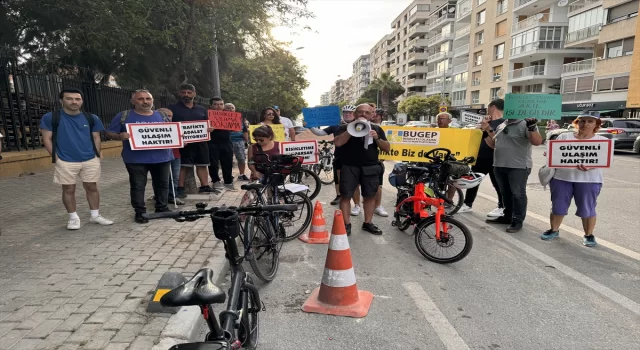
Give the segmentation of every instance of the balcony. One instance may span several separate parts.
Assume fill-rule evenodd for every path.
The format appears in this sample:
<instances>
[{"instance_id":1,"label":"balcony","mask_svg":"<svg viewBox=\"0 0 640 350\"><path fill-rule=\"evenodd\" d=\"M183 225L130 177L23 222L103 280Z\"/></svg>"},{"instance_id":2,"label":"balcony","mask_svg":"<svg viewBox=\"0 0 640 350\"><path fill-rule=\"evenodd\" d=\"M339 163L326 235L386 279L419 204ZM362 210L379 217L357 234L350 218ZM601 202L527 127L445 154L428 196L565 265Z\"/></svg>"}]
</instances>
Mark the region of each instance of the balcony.
<instances>
[{"instance_id":1,"label":"balcony","mask_svg":"<svg viewBox=\"0 0 640 350\"><path fill-rule=\"evenodd\" d=\"M527 18L519 22L512 25L512 35L519 31L521 31L537 26L541 23L548 23L550 18L550 14L547 13L543 14L538 14Z\"/></svg>"},{"instance_id":2,"label":"balcony","mask_svg":"<svg viewBox=\"0 0 640 350\"><path fill-rule=\"evenodd\" d=\"M545 8L545 6L551 5L559 2L556 0L514 0L513 13L520 15L527 15L536 13Z\"/></svg>"},{"instance_id":3,"label":"balcony","mask_svg":"<svg viewBox=\"0 0 640 350\"><path fill-rule=\"evenodd\" d=\"M420 34L424 34L428 33L429 29L427 25L423 25L417 24L419 25L415 25L409 28L408 33L408 34L412 39L415 35Z\"/></svg>"},{"instance_id":4,"label":"balcony","mask_svg":"<svg viewBox=\"0 0 640 350\"><path fill-rule=\"evenodd\" d=\"M496 10L496 16L498 16L507 12L508 8L508 3L509 2L505 1L502 3L497 5Z\"/></svg>"},{"instance_id":5,"label":"balcony","mask_svg":"<svg viewBox=\"0 0 640 350\"><path fill-rule=\"evenodd\" d=\"M424 74L428 73L428 66L414 65L409 67L408 66L407 73L410 74Z\"/></svg>"},{"instance_id":6,"label":"balcony","mask_svg":"<svg viewBox=\"0 0 640 350\"><path fill-rule=\"evenodd\" d=\"M408 88L419 86L426 86L427 84L427 80L423 79L408 79L406 84Z\"/></svg>"},{"instance_id":7,"label":"balcony","mask_svg":"<svg viewBox=\"0 0 640 350\"><path fill-rule=\"evenodd\" d=\"M593 59L584 60L566 64L562 65L562 77L570 76L571 75L587 73L591 73L595 72L596 64L597 59L593 58Z\"/></svg>"},{"instance_id":8,"label":"balcony","mask_svg":"<svg viewBox=\"0 0 640 350\"><path fill-rule=\"evenodd\" d=\"M429 31L433 31L442 26L446 23L455 21L455 14L448 13L436 19L429 24Z\"/></svg>"},{"instance_id":9,"label":"balcony","mask_svg":"<svg viewBox=\"0 0 640 350\"><path fill-rule=\"evenodd\" d=\"M562 93L562 102L570 102L587 101L591 101L592 97L592 93L591 91L588 91L584 92Z\"/></svg>"},{"instance_id":10,"label":"balcony","mask_svg":"<svg viewBox=\"0 0 640 350\"><path fill-rule=\"evenodd\" d=\"M578 0L569 4L568 9L568 15L569 17L573 15L577 14L577 12L587 8L596 7L600 5L602 5L602 0Z\"/></svg>"},{"instance_id":11,"label":"balcony","mask_svg":"<svg viewBox=\"0 0 640 350\"><path fill-rule=\"evenodd\" d=\"M454 38L457 39L464 37L470 34L471 25L470 24L456 30Z\"/></svg>"},{"instance_id":12,"label":"balcony","mask_svg":"<svg viewBox=\"0 0 640 350\"><path fill-rule=\"evenodd\" d=\"M429 71L427 74L426 78L429 79L437 78L445 76L451 75L451 71L447 69L439 70L435 69L437 70Z\"/></svg>"},{"instance_id":13,"label":"balcony","mask_svg":"<svg viewBox=\"0 0 640 350\"><path fill-rule=\"evenodd\" d=\"M450 88L451 84L449 83L445 83L444 86L442 82L438 83L430 84L426 87L425 94L430 94L441 93L443 90L446 91Z\"/></svg>"},{"instance_id":14,"label":"balcony","mask_svg":"<svg viewBox=\"0 0 640 350\"><path fill-rule=\"evenodd\" d=\"M592 48L579 48L579 47L567 49L564 48L564 43L561 39L556 41L538 41L534 42L521 46L510 49L510 59L513 60L526 55L532 56L539 51L549 51L570 50L575 52L573 53L586 53L585 50L592 51Z\"/></svg>"},{"instance_id":15,"label":"balcony","mask_svg":"<svg viewBox=\"0 0 640 350\"><path fill-rule=\"evenodd\" d=\"M610 75L621 75L627 73L629 73L632 61L632 55L626 55L619 57L604 59L597 60L596 65L596 72L595 76L598 77Z\"/></svg>"},{"instance_id":16,"label":"balcony","mask_svg":"<svg viewBox=\"0 0 640 350\"><path fill-rule=\"evenodd\" d=\"M456 21L459 21L464 19L471 14L472 10L472 1L474 0L469 0L467 1L462 1L457 4L457 8Z\"/></svg>"},{"instance_id":17,"label":"balcony","mask_svg":"<svg viewBox=\"0 0 640 350\"><path fill-rule=\"evenodd\" d=\"M566 47L579 47L580 45L593 46L597 43L600 32L602 28L601 23L596 25L592 26L571 32L567 33L565 44Z\"/></svg>"},{"instance_id":18,"label":"balcony","mask_svg":"<svg viewBox=\"0 0 640 350\"><path fill-rule=\"evenodd\" d=\"M472 97L471 99L471 103L473 104L477 104L480 103L480 98L478 97Z\"/></svg>"},{"instance_id":19,"label":"balcony","mask_svg":"<svg viewBox=\"0 0 640 350\"><path fill-rule=\"evenodd\" d=\"M410 25L412 25L417 22L422 21L428 20L430 16L430 12L428 11L419 11L421 10L417 11L411 15L410 15L408 20Z\"/></svg>"},{"instance_id":20,"label":"balcony","mask_svg":"<svg viewBox=\"0 0 640 350\"><path fill-rule=\"evenodd\" d=\"M430 43L429 39L423 38L415 38L409 42L409 46L412 47L426 47L430 45Z\"/></svg>"},{"instance_id":21,"label":"balcony","mask_svg":"<svg viewBox=\"0 0 640 350\"><path fill-rule=\"evenodd\" d=\"M562 66L558 65L537 65L509 71L508 74L508 79L509 83L522 81L526 81L534 79L557 79L560 75L562 70Z\"/></svg>"},{"instance_id":22,"label":"balcony","mask_svg":"<svg viewBox=\"0 0 640 350\"><path fill-rule=\"evenodd\" d=\"M466 80L464 81L456 82L453 84L452 91L454 91L465 90L467 87L467 82Z\"/></svg>"},{"instance_id":23,"label":"balcony","mask_svg":"<svg viewBox=\"0 0 640 350\"><path fill-rule=\"evenodd\" d=\"M440 51L428 57L427 60L430 63L435 63L440 61L449 57L451 57L452 53L451 51Z\"/></svg>"},{"instance_id":24,"label":"balcony","mask_svg":"<svg viewBox=\"0 0 640 350\"><path fill-rule=\"evenodd\" d=\"M427 45L432 46L437 45L445 41L454 39L453 38L453 33L445 33L447 34L438 33L438 34L428 39L429 40L429 44Z\"/></svg>"},{"instance_id":25,"label":"balcony","mask_svg":"<svg viewBox=\"0 0 640 350\"><path fill-rule=\"evenodd\" d=\"M428 57L428 53L424 52L417 52L413 51L415 52L410 52L408 56L408 63L411 63L422 60L427 60Z\"/></svg>"},{"instance_id":26,"label":"balcony","mask_svg":"<svg viewBox=\"0 0 640 350\"><path fill-rule=\"evenodd\" d=\"M451 105L454 106L462 106L466 105L464 99L460 99L462 100L451 100Z\"/></svg>"},{"instance_id":27,"label":"balcony","mask_svg":"<svg viewBox=\"0 0 640 350\"><path fill-rule=\"evenodd\" d=\"M464 45L454 49L454 53L453 58L465 55L469 53L469 44L465 44L467 45Z\"/></svg>"},{"instance_id":28,"label":"balcony","mask_svg":"<svg viewBox=\"0 0 640 350\"><path fill-rule=\"evenodd\" d=\"M453 68L453 74L457 74L462 73L468 71L468 63L466 63L458 65Z\"/></svg>"},{"instance_id":29,"label":"balcony","mask_svg":"<svg viewBox=\"0 0 640 350\"><path fill-rule=\"evenodd\" d=\"M475 78L477 79L473 79L471 83L472 86L477 86L481 84L481 79L479 78Z\"/></svg>"}]
</instances>

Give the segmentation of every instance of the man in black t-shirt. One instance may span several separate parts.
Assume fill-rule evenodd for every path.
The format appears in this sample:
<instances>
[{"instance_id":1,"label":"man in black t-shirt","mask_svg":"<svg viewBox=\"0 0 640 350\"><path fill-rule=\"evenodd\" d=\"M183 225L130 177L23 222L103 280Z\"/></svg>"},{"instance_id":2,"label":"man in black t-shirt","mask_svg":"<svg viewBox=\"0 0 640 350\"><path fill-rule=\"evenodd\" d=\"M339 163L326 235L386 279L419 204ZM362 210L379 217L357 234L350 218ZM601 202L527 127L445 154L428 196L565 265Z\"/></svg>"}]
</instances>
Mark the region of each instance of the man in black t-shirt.
<instances>
[{"instance_id":1,"label":"man in black t-shirt","mask_svg":"<svg viewBox=\"0 0 640 350\"><path fill-rule=\"evenodd\" d=\"M378 189L380 173L382 169L378 162L378 155L379 149L386 152L390 151L390 144L386 139L384 132L378 125L372 125L368 136L362 137L355 137L347 132L347 125L342 125L338 131L339 135L334 140L335 146L341 148L340 155L342 166L340 177L340 208L343 214L347 234L350 235L351 229L350 216L345 213L350 213L350 201L359 184L363 199L365 218L362 229L376 235L381 235L382 231L372 223L375 203L375 196ZM365 119L370 122L374 115L374 109L366 104L361 104L355 110L355 119Z\"/></svg>"},{"instance_id":2,"label":"man in black t-shirt","mask_svg":"<svg viewBox=\"0 0 640 350\"><path fill-rule=\"evenodd\" d=\"M232 168L233 162L233 147L230 135L232 131L214 129L210 134L211 137L208 143L210 163L209 172L214 189L220 189L225 188L230 191L237 191L233 184ZM209 109L222 111L224 108L224 101L218 97L212 97L210 101ZM220 183L219 170L221 167L224 182L224 186Z\"/></svg>"}]
</instances>

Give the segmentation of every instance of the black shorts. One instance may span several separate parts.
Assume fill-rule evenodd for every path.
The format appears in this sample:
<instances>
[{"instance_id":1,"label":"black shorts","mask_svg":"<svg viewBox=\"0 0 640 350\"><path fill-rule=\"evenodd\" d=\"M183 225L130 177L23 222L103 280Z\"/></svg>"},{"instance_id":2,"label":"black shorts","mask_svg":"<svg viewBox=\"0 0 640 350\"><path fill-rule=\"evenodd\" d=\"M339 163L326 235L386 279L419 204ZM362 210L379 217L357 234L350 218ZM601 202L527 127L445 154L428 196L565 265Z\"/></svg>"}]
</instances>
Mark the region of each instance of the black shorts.
<instances>
[{"instance_id":1,"label":"black shorts","mask_svg":"<svg viewBox=\"0 0 640 350\"><path fill-rule=\"evenodd\" d=\"M384 175L385 171L385 167L383 162L381 161L380 160L379 164L381 168L381 170L379 178L379 186L382 186L383 184Z\"/></svg>"},{"instance_id":2,"label":"black shorts","mask_svg":"<svg viewBox=\"0 0 640 350\"><path fill-rule=\"evenodd\" d=\"M341 168L342 166L341 162L338 158L334 158L333 165L334 184L339 184L339 176L338 172Z\"/></svg>"},{"instance_id":3,"label":"black shorts","mask_svg":"<svg viewBox=\"0 0 640 350\"><path fill-rule=\"evenodd\" d=\"M181 163L181 167L204 166L209 166L210 163L209 158L209 150L207 142L198 142L196 143L192 143L186 144L184 148L180 149Z\"/></svg>"},{"instance_id":4,"label":"black shorts","mask_svg":"<svg viewBox=\"0 0 640 350\"><path fill-rule=\"evenodd\" d=\"M340 173L340 193L342 197L348 198L352 198L357 186L360 185L362 197L367 198L371 198L375 196L378 190L382 168L379 163L375 165L367 166L358 166L342 165Z\"/></svg>"}]
</instances>

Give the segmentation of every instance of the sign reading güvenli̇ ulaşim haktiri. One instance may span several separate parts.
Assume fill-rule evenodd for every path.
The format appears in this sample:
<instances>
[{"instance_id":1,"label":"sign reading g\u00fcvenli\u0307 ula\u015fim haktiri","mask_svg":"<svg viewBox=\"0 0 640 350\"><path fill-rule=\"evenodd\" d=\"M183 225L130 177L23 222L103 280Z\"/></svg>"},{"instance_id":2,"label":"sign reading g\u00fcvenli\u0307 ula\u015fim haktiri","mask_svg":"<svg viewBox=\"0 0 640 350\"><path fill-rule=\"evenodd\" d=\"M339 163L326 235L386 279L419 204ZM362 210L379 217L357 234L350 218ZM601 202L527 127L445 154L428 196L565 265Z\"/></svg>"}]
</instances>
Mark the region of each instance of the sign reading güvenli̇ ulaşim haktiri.
<instances>
[{"instance_id":1,"label":"sign reading g\u00fcvenli\u0307 ula\u015fim haktiri","mask_svg":"<svg viewBox=\"0 0 640 350\"><path fill-rule=\"evenodd\" d=\"M612 140L550 140L548 143L548 162L547 166L550 168L576 168L579 164L589 168L609 168L611 165L613 154Z\"/></svg>"},{"instance_id":2,"label":"sign reading g\u00fcvenli\u0307 ula\u015fim haktiri","mask_svg":"<svg viewBox=\"0 0 640 350\"><path fill-rule=\"evenodd\" d=\"M165 123L128 123L127 128L129 135L129 140L132 151L133 150L166 149L173 148L182 148L184 145L182 137L180 122L167 122Z\"/></svg>"}]
</instances>

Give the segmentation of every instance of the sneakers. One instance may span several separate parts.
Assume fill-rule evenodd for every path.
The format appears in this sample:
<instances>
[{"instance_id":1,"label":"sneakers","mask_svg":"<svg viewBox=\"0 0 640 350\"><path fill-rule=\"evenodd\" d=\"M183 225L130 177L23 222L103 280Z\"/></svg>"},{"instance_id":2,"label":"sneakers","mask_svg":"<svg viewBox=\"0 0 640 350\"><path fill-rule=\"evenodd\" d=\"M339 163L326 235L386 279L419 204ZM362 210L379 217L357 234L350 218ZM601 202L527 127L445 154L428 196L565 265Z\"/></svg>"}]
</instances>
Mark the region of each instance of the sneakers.
<instances>
[{"instance_id":1,"label":"sneakers","mask_svg":"<svg viewBox=\"0 0 640 350\"><path fill-rule=\"evenodd\" d=\"M184 205L185 203L185 202L179 199L175 198L169 198L168 201L168 203L178 205Z\"/></svg>"},{"instance_id":2,"label":"sneakers","mask_svg":"<svg viewBox=\"0 0 640 350\"><path fill-rule=\"evenodd\" d=\"M216 191L209 186L203 186L199 188L199 193L212 193ZM180 198L182 197L177 196Z\"/></svg>"},{"instance_id":3,"label":"sneakers","mask_svg":"<svg viewBox=\"0 0 640 350\"><path fill-rule=\"evenodd\" d=\"M382 235L382 230L379 229L375 224L371 223L363 223L362 228L364 230L372 234L377 235Z\"/></svg>"},{"instance_id":4,"label":"sneakers","mask_svg":"<svg viewBox=\"0 0 640 350\"><path fill-rule=\"evenodd\" d=\"M488 213L487 216L487 217L492 218L500 217L504 215L504 208L495 208L495 209ZM461 212L462 212L462 210L458 211Z\"/></svg>"},{"instance_id":5,"label":"sneakers","mask_svg":"<svg viewBox=\"0 0 640 350\"><path fill-rule=\"evenodd\" d=\"M361 211L361 207L359 205L355 205L351 210L351 216L357 216L359 215Z\"/></svg>"},{"instance_id":6,"label":"sneakers","mask_svg":"<svg viewBox=\"0 0 640 350\"><path fill-rule=\"evenodd\" d=\"M222 183L220 182L215 182L217 183L213 183L213 189L223 189L224 187Z\"/></svg>"},{"instance_id":7,"label":"sneakers","mask_svg":"<svg viewBox=\"0 0 640 350\"><path fill-rule=\"evenodd\" d=\"M177 188L176 197L182 199L187 198L187 195L185 191L184 187L179 187Z\"/></svg>"},{"instance_id":8,"label":"sneakers","mask_svg":"<svg viewBox=\"0 0 640 350\"><path fill-rule=\"evenodd\" d=\"M244 174L242 174L237 177L237 179L240 181L250 181L250 179Z\"/></svg>"},{"instance_id":9,"label":"sneakers","mask_svg":"<svg viewBox=\"0 0 640 350\"><path fill-rule=\"evenodd\" d=\"M588 235L590 236L585 235L583 238L583 245L587 246L588 247L593 247L597 245L597 243L594 236L592 235Z\"/></svg>"},{"instance_id":10,"label":"sneakers","mask_svg":"<svg viewBox=\"0 0 640 350\"><path fill-rule=\"evenodd\" d=\"M458 213L462 213L471 212L472 210L473 209L465 204L464 203L458 211Z\"/></svg>"},{"instance_id":11,"label":"sneakers","mask_svg":"<svg viewBox=\"0 0 640 350\"><path fill-rule=\"evenodd\" d=\"M349 236L351 235L351 227L352 227L351 223L345 225L345 229L348 237Z\"/></svg>"},{"instance_id":12,"label":"sneakers","mask_svg":"<svg viewBox=\"0 0 640 350\"><path fill-rule=\"evenodd\" d=\"M135 216L135 222L141 224L145 224L149 222L149 220L143 217L142 214L143 213L136 213Z\"/></svg>"},{"instance_id":13,"label":"sneakers","mask_svg":"<svg viewBox=\"0 0 640 350\"><path fill-rule=\"evenodd\" d=\"M503 216L498 216L500 217L490 218L485 220L486 223L501 224L505 224L510 225L512 220Z\"/></svg>"},{"instance_id":14,"label":"sneakers","mask_svg":"<svg viewBox=\"0 0 640 350\"><path fill-rule=\"evenodd\" d=\"M507 229L506 228L506 232L510 233L514 233L518 232L523 228L523 224L521 223L511 223Z\"/></svg>"},{"instance_id":15,"label":"sneakers","mask_svg":"<svg viewBox=\"0 0 640 350\"><path fill-rule=\"evenodd\" d=\"M81 228L81 222L79 218L74 218L76 219L69 219L67 226L67 229L70 230L77 230Z\"/></svg>"},{"instance_id":16,"label":"sneakers","mask_svg":"<svg viewBox=\"0 0 640 350\"><path fill-rule=\"evenodd\" d=\"M329 203L332 205L338 205L340 201L341 197L342 196L337 196Z\"/></svg>"},{"instance_id":17,"label":"sneakers","mask_svg":"<svg viewBox=\"0 0 640 350\"><path fill-rule=\"evenodd\" d=\"M389 215L384 208L385 207L380 206L374 209L374 213L382 217L388 217Z\"/></svg>"},{"instance_id":18,"label":"sneakers","mask_svg":"<svg viewBox=\"0 0 640 350\"><path fill-rule=\"evenodd\" d=\"M238 191L233 184L234 183L229 183L231 184L225 184L223 185L225 189L232 192L236 192Z\"/></svg>"},{"instance_id":19,"label":"sneakers","mask_svg":"<svg viewBox=\"0 0 640 350\"><path fill-rule=\"evenodd\" d=\"M543 240L551 240L557 238L559 235L559 231L548 230L546 231L539 237Z\"/></svg>"},{"instance_id":20,"label":"sneakers","mask_svg":"<svg viewBox=\"0 0 640 350\"><path fill-rule=\"evenodd\" d=\"M112 220L109 220L100 215L99 216L90 218L90 222L93 223L106 226L111 225L114 223ZM79 227L79 219L78 221L78 229Z\"/></svg>"}]
</instances>

